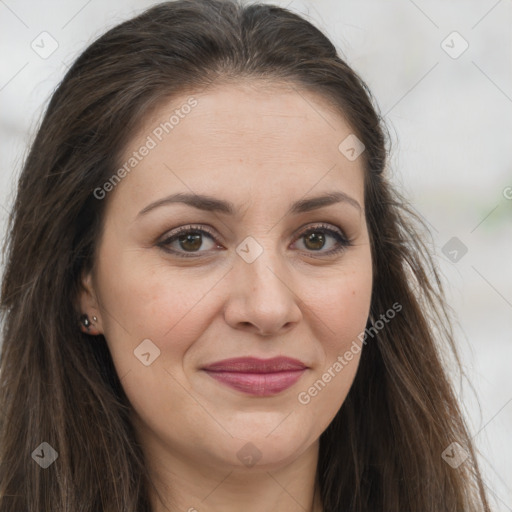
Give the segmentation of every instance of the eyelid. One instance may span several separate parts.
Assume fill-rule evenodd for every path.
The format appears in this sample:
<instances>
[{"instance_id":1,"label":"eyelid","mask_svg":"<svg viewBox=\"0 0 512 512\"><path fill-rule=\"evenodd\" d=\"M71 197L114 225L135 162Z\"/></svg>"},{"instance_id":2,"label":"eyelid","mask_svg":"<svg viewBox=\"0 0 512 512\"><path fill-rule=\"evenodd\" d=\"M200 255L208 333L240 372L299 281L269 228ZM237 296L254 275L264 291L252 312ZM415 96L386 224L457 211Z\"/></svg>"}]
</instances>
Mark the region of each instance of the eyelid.
<instances>
[{"instance_id":1,"label":"eyelid","mask_svg":"<svg viewBox=\"0 0 512 512\"><path fill-rule=\"evenodd\" d=\"M338 234L348 241L348 238L343 230L339 227L331 223L319 221L320 222L307 223L296 230L293 235L296 239L318 229L322 229L326 231L331 232Z\"/></svg>"}]
</instances>

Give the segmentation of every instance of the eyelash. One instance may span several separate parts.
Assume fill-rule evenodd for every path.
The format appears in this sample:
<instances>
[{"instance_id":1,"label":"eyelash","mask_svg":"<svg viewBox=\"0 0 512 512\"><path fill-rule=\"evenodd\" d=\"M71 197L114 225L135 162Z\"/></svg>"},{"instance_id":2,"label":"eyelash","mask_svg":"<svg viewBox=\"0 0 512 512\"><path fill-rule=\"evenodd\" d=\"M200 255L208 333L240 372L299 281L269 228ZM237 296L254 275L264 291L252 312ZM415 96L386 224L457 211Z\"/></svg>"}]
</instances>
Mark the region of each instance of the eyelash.
<instances>
[{"instance_id":1,"label":"eyelash","mask_svg":"<svg viewBox=\"0 0 512 512\"><path fill-rule=\"evenodd\" d=\"M163 250L179 257L188 258L200 257L197 251L194 253L185 253L171 249L168 246L179 238L182 234L206 234L215 241L215 236L209 229L205 229L204 226L200 228L193 225L189 225L178 228L172 235L167 237L157 244ZM321 223L302 232L297 238L297 241L310 234L319 232L333 236L338 243L338 247L325 252L317 251L307 251L313 253L317 252L325 256L331 256L342 252L353 243L339 232L331 228L327 225Z\"/></svg>"}]
</instances>

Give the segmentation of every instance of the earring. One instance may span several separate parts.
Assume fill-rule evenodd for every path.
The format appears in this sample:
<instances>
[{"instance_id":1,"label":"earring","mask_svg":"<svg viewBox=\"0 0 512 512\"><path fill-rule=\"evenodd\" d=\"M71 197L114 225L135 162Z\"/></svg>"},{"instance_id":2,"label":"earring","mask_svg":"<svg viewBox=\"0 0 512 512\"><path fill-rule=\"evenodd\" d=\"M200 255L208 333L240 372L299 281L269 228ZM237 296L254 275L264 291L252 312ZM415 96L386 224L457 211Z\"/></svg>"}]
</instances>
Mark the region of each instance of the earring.
<instances>
[{"instance_id":1,"label":"earring","mask_svg":"<svg viewBox=\"0 0 512 512\"><path fill-rule=\"evenodd\" d=\"M98 321L98 319L96 316L92 316L92 323L89 319L89 318L87 314L82 314L79 320L82 327L82 331L85 332L89 333L92 325ZM99 333L95 328L92 333L93 334L95 335Z\"/></svg>"},{"instance_id":2,"label":"earring","mask_svg":"<svg viewBox=\"0 0 512 512\"><path fill-rule=\"evenodd\" d=\"M83 326L89 331L91 323L89 319L87 314L83 314L80 318L80 321Z\"/></svg>"}]
</instances>

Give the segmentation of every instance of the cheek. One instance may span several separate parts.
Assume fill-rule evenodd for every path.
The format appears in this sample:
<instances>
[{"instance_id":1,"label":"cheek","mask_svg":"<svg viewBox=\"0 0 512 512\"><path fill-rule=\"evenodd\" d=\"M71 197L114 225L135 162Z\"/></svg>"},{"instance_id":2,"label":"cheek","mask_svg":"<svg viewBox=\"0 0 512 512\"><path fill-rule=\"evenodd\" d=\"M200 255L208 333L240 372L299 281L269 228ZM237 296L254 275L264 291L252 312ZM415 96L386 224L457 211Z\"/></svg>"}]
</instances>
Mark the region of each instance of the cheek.
<instances>
[{"instance_id":1,"label":"cheek","mask_svg":"<svg viewBox=\"0 0 512 512\"><path fill-rule=\"evenodd\" d=\"M161 351L154 363L159 366L168 362L180 362L190 346L204 331L210 319L204 307L205 299L220 277L204 270L195 272L184 268L172 268L168 262L161 260L157 262L148 258L139 250L125 251L117 251L113 248L105 247L98 269L98 289L102 315L103 330L113 359L120 376L134 369L139 370L140 361L135 358L134 352L144 340L150 340ZM109 259L109 252L117 256Z\"/></svg>"},{"instance_id":2,"label":"cheek","mask_svg":"<svg viewBox=\"0 0 512 512\"><path fill-rule=\"evenodd\" d=\"M358 265L340 275L326 286L318 296L310 297L308 306L312 311L312 318L317 318L309 324L315 326L314 338L319 339L322 352L319 365L298 395L298 402L304 405L314 402L321 419L328 424L343 402L351 386L357 370L363 345L361 340L366 326L371 302L372 284L371 259L365 257L360 260Z\"/></svg>"},{"instance_id":3,"label":"cheek","mask_svg":"<svg viewBox=\"0 0 512 512\"><path fill-rule=\"evenodd\" d=\"M341 350L362 332L365 328L370 308L372 288L372 280L371 261L368 257L368 265L363 263L362 259L358 265L342 271L313 296L309 298L310 306L321 321L315 323L320 327L324 327L323 335L317 339L323 339L326 352Z\"/></svg>"},{"instance_id":4,"label":"cheek","mask_svg":"<svg viewBox=\"0 0 512 512\"><path fill-rule=\"evenodd\" d=\"M205 420L197 402L190 399L190 394L185 390L188 386L182 368L188 352L207 327L211 320L205 308L208 294L218 279L204 273L194 277L183 269L171 269L168 264L137 262L133 256L129 259L118 259L117 264L108 269L105 265L98 276L101 283L105 336L118 376L134 411L163 436L170 431L180 431L184 424L190 426L200 418ZM180 410L180 416L176 419L176 410Z\"/></svg>"}]
</instances>

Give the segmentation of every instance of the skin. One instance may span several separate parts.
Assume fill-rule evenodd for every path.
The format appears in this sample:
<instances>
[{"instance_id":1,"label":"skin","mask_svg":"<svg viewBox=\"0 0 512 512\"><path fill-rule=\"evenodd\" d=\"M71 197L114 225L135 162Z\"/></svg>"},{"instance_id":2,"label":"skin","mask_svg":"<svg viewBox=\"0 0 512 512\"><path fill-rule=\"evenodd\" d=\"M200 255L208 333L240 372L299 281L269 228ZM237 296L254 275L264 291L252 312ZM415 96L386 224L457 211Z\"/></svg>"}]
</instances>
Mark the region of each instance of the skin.
<instances>
[{"instance_id":1,"label":"skin","mask_svg":"<svg viewBox=\"0 0 512 512\"><path fill-rule=\"evenodd\" d=\"M363 158L349 161L337 147L352 131L346 121L318 96L291 86L254 82L222 84L203 92L175 97L149 117L126 149L124 161L145 142L154 129L192 96L199 102L105 198L108 202L94 269L83 278L82 311L97 318L90 333L104 334L123 387L133 407L133 421L156 487L151 496L154 510L281 512L321 511L318 490L313 503L320 436L341 407L355 376L361 354L353 349L353 357L307 404L299 403L298 394L308 390L353 344L364 329L369 312L372 283L371 254L364 211ZM283 355L304 361L309 368L291 388L271 397L250 396L218 382L200 369L206 364L228 358L250 356L265 358ZM149 204L176 192L205 194L234 203L238 215L203 211L184 204L169 204L138 215ZM286 215L291 202L335 191L343 192L359 203L361 210L345 201L300 214ZM168 253L158 244L178 228L189 224L210 228L215 239L203 234L202 244L170 242L168 246L183 254L199 255L188 258ZM340 246L334 237L324 231L324 244L301 235L321 223L344 234L352 243L330 257L327 252ZM235 251L248 235L255 239L264 252L250 264ZM145 338L159 348L161 354L147 367L133 353ZM262 457L250 467L236 455L250 441L245 450Z\"/></svg>"}]
</instances>

